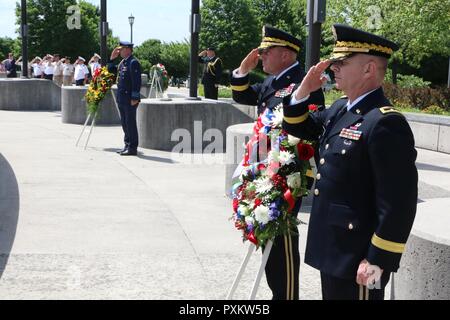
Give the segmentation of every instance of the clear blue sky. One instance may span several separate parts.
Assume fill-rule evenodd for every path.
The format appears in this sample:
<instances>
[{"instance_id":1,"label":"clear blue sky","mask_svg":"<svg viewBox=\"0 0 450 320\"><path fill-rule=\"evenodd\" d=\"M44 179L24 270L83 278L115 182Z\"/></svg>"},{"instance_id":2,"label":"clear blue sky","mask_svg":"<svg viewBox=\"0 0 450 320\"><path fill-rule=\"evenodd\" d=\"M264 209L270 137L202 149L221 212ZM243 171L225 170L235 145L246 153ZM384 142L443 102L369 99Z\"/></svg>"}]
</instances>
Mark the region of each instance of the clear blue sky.
<instances>
[{"instance_id":1,"label":"clear blue sky","mask_svg":"<svg viewBox=\"0 0 450 320\"><path fill-rule=\"evenodd\" d=\"M158 39L166 42L175 41L181 41L185 38L189 38L189 18L191 7L191 0L108 0L108 22L113 31L114 35L129 41L130 35L130 29L128 17L131 13L136 18L133 30L134 43L138 45L149 38ZM16 38L15 30L17 27L15 24L15 12L14 14L16 0L0 0L0 37L9 37ZM86 1L99 6L101 0L88 0Z\"/></svg>"}]
</instances>

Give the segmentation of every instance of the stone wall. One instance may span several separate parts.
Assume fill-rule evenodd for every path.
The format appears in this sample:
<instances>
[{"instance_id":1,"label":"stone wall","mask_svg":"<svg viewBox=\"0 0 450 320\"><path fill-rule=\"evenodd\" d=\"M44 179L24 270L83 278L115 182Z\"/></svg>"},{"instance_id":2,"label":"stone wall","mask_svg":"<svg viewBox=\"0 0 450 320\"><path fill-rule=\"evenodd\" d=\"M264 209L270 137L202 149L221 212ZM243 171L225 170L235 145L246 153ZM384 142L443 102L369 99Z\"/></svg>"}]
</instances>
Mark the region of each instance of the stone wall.
<instances>
[{"instance_id":1,"label":"stone wall","mask_svg":"<svg viewBox=\"0 0 450 320\"><path fill-rule=\"evenodd\" d=\"M17 79L0 79L0 110L25 111L42 111L46 110L53 111L61 110L61 88L56 85L51 81L43 79Z\"/></svg>"}]
</instances>

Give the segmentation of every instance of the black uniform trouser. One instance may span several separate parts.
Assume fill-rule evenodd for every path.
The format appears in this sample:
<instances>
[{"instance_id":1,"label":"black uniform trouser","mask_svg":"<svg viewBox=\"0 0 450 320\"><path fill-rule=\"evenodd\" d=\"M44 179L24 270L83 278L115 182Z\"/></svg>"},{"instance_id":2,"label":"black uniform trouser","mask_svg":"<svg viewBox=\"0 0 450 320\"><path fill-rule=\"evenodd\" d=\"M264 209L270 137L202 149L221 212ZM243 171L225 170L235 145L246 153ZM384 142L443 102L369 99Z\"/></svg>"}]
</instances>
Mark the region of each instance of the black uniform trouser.
<instances>
[{"instance_id":1,"label":"black uniform trouser","mask_svg":"<svg viewBox=\"0 0 450 320\"><path fill-rule=\"evenodd\" d=\"M279 236L275 238L267 263L265 270L267 281L273 295L272 300L299 300L299 275L300 263L299 242L298 229L297 234L288 236ZM297 216L301 205L301 198L296 203L292 212Z\"/></svg>"},{"instance_id":2,"label":"black uniform trouser","mask_svg":"<svg viewBox=\"0 0 450 320\"><path fill-rule=\"evenodd\" d=\"M378 290L377 288L369 289L356 283L356 272L354 279L344 279L335 277L321 272L322 295L324 300L384 300L384 290L386 285L389 281L390 276L390 272L383 272Z\"/></svg>"},{"instance_id":3,"label":"black uniform trouser","mask_svg":"<svg viewBox=\"0 0 450 320\"><path fill-rule=\"evenodd\" d=\"M133 106L130 104L119 103L118 108L120 113L121 123L124 133L124 140L125 148L131 151L137 151L139 140L136 119L137 110L138 106Z\"/></svg>"},{"instance_id":4,"label":"black uniform trouser","mask_svg":"<svg viewBox=\"0 0 450 320\"><path fill-rule=\"evenodd\" d=\"M76 80L76 86L84 86L84 79L79 79L81 80Z\"/></svg>"},{"instance_id":5,"label":"black uniform trouser","mask_svg":"<svg viewBox=\"0 0 450 320\"><path fill-rule=\"evenodd\" d=\"M218 100L218 89L215 85L215 83L212 83L208 82L204 84L204 88L205 98L210 99Z\"/></svg>"}]
</instances>

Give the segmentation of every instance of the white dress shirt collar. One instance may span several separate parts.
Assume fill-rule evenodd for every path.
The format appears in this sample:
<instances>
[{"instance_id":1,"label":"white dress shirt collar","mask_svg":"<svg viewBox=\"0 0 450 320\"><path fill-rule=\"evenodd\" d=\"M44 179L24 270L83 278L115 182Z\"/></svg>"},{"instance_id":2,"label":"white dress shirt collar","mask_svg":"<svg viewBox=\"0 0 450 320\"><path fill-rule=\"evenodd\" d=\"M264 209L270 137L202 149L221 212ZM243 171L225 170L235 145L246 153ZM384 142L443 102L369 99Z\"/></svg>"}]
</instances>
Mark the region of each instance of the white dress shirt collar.
<instances>
[{"instance_id":1,"label":"white dress shirt collar","mask_svg":"<svg viewBox=\"0 0 450 320\"><path fill-rule=\"evenodd\" d=\"M375 89L370 91L360 96L353 101L352 102L348 101L346 105L347 111L349 111L357 104L366 97L366 96L375 91L379 89L377 88Z\"/></svg>"},{"instance_id":2,"label":"white dress shirt collar","mask_svg":"<svg viewBox=\"0 0 450 320\"><path fill-rule=\"evenodd\" d=\"M284 70L279 74L276 76L275 80L277 80L288 71L298 65L299 63L297 60L296 62Z\"/></svg>"}]
</instances>

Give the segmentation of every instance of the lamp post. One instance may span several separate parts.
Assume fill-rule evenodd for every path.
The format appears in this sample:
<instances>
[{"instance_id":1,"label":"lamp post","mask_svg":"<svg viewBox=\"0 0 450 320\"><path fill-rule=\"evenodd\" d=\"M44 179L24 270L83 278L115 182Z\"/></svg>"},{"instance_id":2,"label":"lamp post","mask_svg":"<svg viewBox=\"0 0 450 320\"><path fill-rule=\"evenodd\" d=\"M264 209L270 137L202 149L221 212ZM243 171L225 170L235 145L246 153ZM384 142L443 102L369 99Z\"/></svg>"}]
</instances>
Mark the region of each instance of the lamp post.
<instances>
[{"instance_id":1,"label":"lamp post","mask_svg":"<svg viewBox=\"0 0 450 320\"><path fill-rule=\"evenodd\" d=\"M131 43L133 43L133 26L135 18L132 14L131 14L128 19L129 21L130 26L131 30Z\"/></svg>"}]
</instances>

